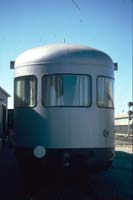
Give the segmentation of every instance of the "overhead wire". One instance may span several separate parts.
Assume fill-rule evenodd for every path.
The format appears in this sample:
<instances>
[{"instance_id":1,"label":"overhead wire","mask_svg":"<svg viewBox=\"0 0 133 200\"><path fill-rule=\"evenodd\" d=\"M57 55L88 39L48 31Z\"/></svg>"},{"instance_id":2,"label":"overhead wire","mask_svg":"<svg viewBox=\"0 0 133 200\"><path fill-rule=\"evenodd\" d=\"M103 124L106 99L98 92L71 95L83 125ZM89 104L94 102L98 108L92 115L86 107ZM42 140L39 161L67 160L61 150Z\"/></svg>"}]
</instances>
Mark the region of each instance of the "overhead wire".
<instances>
[{"instance_id":1,"label":"overhead wire","mask_svg":"<svg viewBox=\"0 0 133 200\"><path fill-rule=\"evenodd\" d=\"M80 9L80 8L77 3L73 0L72 1L72 2L79 11Z\"/></svg>"}]
</instances>

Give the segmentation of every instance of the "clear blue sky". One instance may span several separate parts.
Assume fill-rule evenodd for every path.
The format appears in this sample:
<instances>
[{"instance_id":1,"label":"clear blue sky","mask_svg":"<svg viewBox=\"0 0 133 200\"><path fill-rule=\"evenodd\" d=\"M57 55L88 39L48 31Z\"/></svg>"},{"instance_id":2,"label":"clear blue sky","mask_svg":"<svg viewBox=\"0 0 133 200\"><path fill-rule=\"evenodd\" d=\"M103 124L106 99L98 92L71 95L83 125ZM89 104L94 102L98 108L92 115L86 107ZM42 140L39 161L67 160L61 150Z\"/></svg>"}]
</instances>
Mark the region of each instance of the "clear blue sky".
<instances>
[{"instance_id":1,"label":"clear blue sky","mask_svg":"<svg viewBox=\"0 0 133 200\"><path fill-rule=\"evenodd\" d=\"M13 85L14 71L9 69L9 64L10 60L15 60L18 55L28 49L38 46L53 43L63 43L65 38L66 43L74 43L83 44L102 50L111 56L114 62L118 62L119 66L119 70L115 74L115 104L116 112L127 111L127 103L132 100L132 4L132 0L75 0L74 2L71 0L0 0L0 86L2 87L11 94L12 98L9 98L9 107L13 107Z\"/></svg>"}]
</instances>

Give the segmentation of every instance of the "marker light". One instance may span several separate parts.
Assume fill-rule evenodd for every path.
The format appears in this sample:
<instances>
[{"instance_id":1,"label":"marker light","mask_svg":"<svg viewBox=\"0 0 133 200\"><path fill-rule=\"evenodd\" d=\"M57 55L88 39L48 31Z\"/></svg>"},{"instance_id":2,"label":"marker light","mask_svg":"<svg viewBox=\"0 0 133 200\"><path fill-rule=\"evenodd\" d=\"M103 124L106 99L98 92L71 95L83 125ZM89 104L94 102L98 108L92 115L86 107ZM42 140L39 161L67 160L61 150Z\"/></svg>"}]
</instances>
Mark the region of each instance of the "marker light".
<instances>
[{"instance_id":1,"label":"marker light","mask_svg":"<svg viewBox=\"0 0 133 200\"><path fill-rule=\"evenodd\" d=\"M39 145L35 147L33 152L35 157L40 158L44 157L46 154L46 150L43 146Z\"/></svg>"}]
</instances>

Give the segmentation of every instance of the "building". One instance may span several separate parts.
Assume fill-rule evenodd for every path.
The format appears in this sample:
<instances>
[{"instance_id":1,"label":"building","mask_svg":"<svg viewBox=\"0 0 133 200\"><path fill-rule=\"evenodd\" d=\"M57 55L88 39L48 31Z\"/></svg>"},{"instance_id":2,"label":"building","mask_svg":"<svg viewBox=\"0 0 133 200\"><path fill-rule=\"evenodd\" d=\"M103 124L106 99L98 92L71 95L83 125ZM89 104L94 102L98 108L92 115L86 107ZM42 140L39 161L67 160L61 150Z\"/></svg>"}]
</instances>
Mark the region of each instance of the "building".
<instances>
[{"instance_id":1,"label":"building","mask_svg":"<svg viewBox=\"0 0 133 200\"><path fill-rule=\"evenodd\" d=\"M128 134L128 125L129 121L128 117L128 113L119 113L115 115L115 132L118 133L123 133Z\"/></svg>"},{"instance_id":2,"label":"building","mask_svg":"<svg viewBox=\"0 0 133 200\"><path fill-rule=\"evenodd\" d=\"M6 136L7 122L7 109L8 101L8 97L10 97L10 96L1 86L0 89L0 138L4 138Z\"/></svg>"}]
</instances>

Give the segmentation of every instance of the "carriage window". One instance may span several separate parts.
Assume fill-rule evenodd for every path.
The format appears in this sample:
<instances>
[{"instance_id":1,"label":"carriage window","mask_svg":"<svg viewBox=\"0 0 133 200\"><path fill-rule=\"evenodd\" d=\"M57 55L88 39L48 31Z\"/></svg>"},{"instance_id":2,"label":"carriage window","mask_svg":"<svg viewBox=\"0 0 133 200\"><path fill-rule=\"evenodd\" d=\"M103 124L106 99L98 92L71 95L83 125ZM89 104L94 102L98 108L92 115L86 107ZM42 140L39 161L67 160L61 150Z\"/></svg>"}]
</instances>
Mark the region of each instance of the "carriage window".
<instances>
[{"instance_id":1,"label":"carriage window","mask_svg":"<svg viewBox=\"0 0 133 200\"><path fill-rule=\"evenodd\" d=\"M87 75L59 75L55 74L57 75L45 75L43 78L43 105L46 106L84 106L82 107L90 106L91 104L91 77Z\"/></svg>"},{"instance_id":2,"label":"carriage window","mask_svg":"<svg viewBox=\"0 0 133 200\"><path fill-rule=\"evenodd\" d=\"M98 105L99 107L112 108L114 108L114 90L113 92L114 86L114 80L111 78L99 76L97 80L97 87L98 85L97 89L98 89L97 93L98 97L97 95Z\"/></svg>"},{"instance_id":3,"label":"carriage window","mask_svg":"<svg viewBox=\"0 0 133 200\"><path fill-rule=\"evenodd\" d=\"M36 83L37 85L36 77L34 76L25 76L21 77L15 78L15 89L14 93L15 95L14 97L15 107L31 107L35 106L36 102Z\"/></svg>"}]
</instances>

